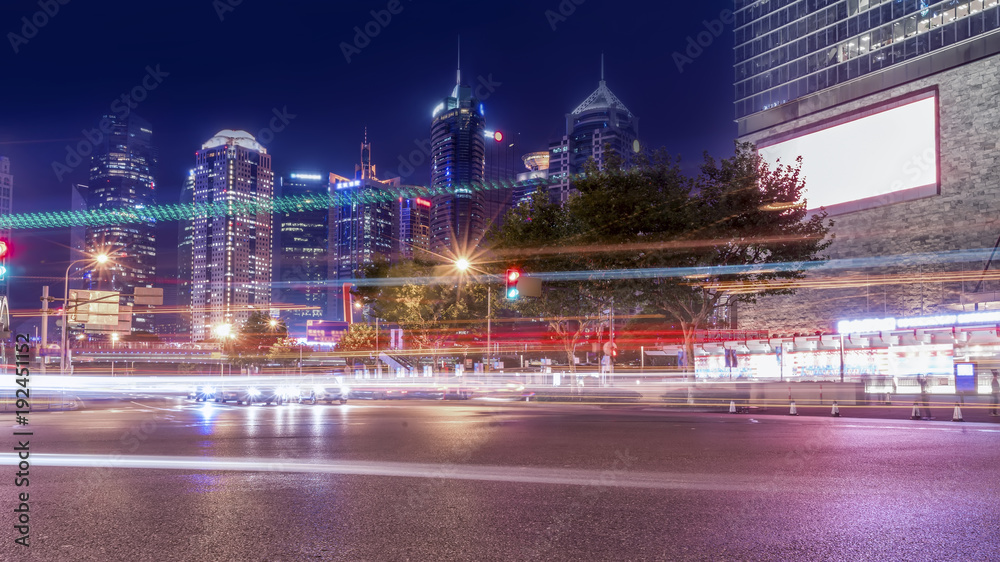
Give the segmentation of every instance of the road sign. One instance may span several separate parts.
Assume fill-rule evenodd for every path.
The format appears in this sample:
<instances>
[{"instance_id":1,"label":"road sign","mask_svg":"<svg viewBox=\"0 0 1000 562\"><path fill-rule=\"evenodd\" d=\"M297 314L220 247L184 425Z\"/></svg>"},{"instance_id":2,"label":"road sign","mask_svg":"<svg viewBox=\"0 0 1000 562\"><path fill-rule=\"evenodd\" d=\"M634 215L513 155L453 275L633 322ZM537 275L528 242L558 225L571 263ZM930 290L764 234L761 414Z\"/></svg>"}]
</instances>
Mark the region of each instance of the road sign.
<instances>
[{"instance_id":1,"label":"road sign","mask_svg":"<svg viewBox=\"0 0 1000 562\"><path fill-rule=\"evenodd\" d=\"M89 331L114 331L119 325L119 293L112 291L98 291L70 290L69 295L69 322L86 324Z\"/></svg>"},{"instance_id":2,"label":"road sign","mask_svg":"<svg viewBox=\"0 0 1000 562\"><path fill-rule=\"evenodd\" d=\"M135 287L134 292L134 304L136 305L159 306L163 304L163 288L139 287Z\"/></svg>"}]
</instances>

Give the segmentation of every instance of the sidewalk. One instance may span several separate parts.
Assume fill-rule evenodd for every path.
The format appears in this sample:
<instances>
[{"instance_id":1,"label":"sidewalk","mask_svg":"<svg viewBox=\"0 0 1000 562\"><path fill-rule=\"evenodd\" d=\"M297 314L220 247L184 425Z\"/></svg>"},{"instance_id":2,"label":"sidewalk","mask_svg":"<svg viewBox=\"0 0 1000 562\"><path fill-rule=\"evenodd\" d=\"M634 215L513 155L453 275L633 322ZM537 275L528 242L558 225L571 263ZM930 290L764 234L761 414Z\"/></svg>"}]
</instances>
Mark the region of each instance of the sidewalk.
<instances>
[{"instance_id":1,"label":"sidewalk","mask_svg":"<svg viewBox=\"0 0 1000 562\"><path fill-rule=\"evenodd\" d=\"M929 407L932 420L951 422L957 402L964 422L995 423L1000 424L1000 417L990 416L990 396L965 397L964 404L959 397L942 395L930 397ZM910 420L913 414L914 402L920 407L920 395L894 395L889 405L878 401L880 395L870 395L871 400L862 405L838 406L842 418L860 418ZM832 417L832 402L824 405L795 405L798 416L819 416ZM761 407L749 404L747 412L741 415L755 414L788 415L790 411L790 405ZM702 403L691 406L706 411L710 405L712 411L729 412L729 403ZM737 407L746 407L737 400ZM676 405L671 407L682 409L685 407ZM921 416L925 415L921 406Z\"/></svg>"}]
</instances>

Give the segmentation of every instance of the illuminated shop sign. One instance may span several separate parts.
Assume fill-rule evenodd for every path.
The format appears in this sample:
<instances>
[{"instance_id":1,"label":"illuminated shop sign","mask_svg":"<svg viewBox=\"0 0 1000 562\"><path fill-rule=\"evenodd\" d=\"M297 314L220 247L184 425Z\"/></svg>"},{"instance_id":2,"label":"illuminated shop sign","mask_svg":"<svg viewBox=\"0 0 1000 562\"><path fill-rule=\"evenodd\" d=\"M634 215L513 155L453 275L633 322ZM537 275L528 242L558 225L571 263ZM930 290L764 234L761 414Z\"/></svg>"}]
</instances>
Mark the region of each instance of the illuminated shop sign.
<instances>
[{"instance_id":1,"label":"illuminated shop sign","mask_svg":"<svg viewBox=\"0 0 1000 562\"><path fill-rule=\"evenodd\" d=\"M837 333L864 333L888 331L899 329L924 328L965 325L1000 324L1000 310L916 317L904 318L887 318L844 320L837 322Z\"/></svg>"}]
</instances>

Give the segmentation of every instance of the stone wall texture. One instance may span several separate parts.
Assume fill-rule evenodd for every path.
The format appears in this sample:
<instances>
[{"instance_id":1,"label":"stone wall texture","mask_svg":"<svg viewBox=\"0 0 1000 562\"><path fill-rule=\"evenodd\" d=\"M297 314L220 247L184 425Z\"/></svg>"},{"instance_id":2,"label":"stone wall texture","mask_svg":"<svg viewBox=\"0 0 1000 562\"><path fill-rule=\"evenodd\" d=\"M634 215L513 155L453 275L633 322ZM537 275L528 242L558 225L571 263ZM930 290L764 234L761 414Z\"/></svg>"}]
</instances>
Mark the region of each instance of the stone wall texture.
<instances>
[{"instance_id":1,"label":"stone wall texture","mask_svg":"<svg viewBox=\"0 0 1000 562\"><path fill-rule=\"evenodd\" d=\"M939 98L940 195L833 216L835 239L827 254L831 259L856 258L858 267L810 273L805 286L791 296L760 298L756 304L742 305L739 311L739 329L768 329L772 334L833 332L838 319L921 315L974 309L974 301L986 301L989 308L1000 307L1000 282L987 278L977 294L972 294L988 260L953 257L956 251L984 249L987 257L1000 236L1000 55L986 58L785 124L741 139L755 142L817 122L900 97L909 93L937 85ZM933 260L917 259L925 252L941 255ZM1000 250L990 270L1000 272Z\"/></svg>"}]
</instances>

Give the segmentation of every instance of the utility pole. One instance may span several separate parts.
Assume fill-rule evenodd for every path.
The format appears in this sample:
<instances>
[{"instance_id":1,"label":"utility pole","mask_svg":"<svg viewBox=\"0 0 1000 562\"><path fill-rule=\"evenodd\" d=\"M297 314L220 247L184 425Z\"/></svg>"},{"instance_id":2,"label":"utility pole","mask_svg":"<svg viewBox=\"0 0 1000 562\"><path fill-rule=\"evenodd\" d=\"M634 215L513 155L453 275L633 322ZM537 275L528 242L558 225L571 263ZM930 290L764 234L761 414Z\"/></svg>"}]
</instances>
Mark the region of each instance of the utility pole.
<instances>
[{"instance_id":1,"label":"utility pole","mask_svg":"<svg viewBox=\"0 0 1000 562\"><path fill-rule=\"evenodd\" d=\"M42 303L42 319L40 351L40 373L44 375L46 371L47 348L48 328L49 302L56 300L49 296L49 286L43 286L41 299Z\"/></svg>"}]
</instances>

